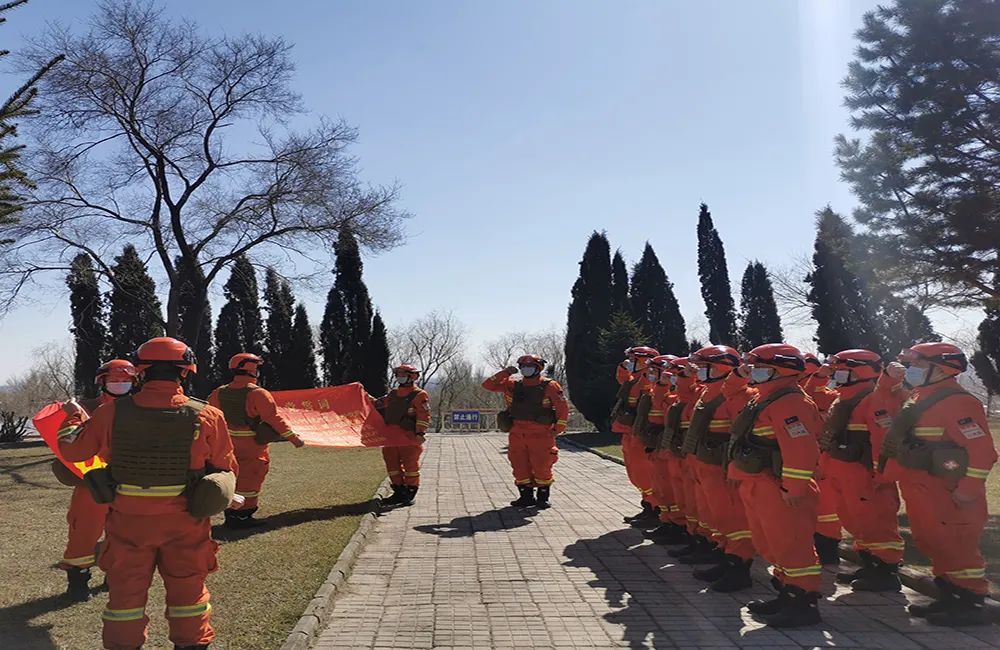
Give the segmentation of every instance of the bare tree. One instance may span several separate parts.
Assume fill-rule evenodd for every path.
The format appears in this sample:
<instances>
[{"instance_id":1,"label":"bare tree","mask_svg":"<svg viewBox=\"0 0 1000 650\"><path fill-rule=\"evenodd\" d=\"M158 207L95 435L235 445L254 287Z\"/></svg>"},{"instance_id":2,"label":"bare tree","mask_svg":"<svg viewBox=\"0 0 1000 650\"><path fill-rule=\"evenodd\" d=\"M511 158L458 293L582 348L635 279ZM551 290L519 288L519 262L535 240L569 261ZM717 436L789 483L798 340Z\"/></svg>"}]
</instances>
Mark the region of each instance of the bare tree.
<instances>
[{"instance_id":1,"label":"bare tree","mask_svg":"<svg viewBox=\"0 0 1000 650\"><path fill-rule=\"evenodd\" d=\"M795 257L785 266L769 269L776 302L778 306L782 322L787 327L804 327L813 324L812 311L812 304L808 298L810 286L805 280L806 276L813 271L813 265L810 256L802 254Z\"/></svg>"},{"instance_id":2,"label":"bare tree","mask_svg":"<svg viewBox=\"0 0 1000 650\"><path fill-rule=\"evenodd\" d=\"M395 330L390 337L391 353L395 365L402 363L413 363L422 371L418 384L422 387L430 385L435 376L452 361L461 357L465 347L466 330L464 325L455 318L452 312L445 313L434 311L411 323L405 330Z\"/></svg>"},{"instance_id":3,"label":"bare tree","mask_svg":"<svg viewBox=\"0 0 1000 650\"><path fill-rule=\"evenodd\" d=\"M34 361L31 370L8 381L2 392L0 399L3 408L24 416L32 415L45 405L54 401L65 401L73 397L75 388L74 375L74 361L72 351L68 345L51 342L33 350Z\"/></svg>"},{"instance_id":4,"label":"bare tree","mask_svg":"<svg viewBox=\"0 0 1000 650\"><path fill-rule=\"evenodd\" d=\"M523 354L537 354L547 361L546 373L561 384L565 385L565 331L550 330L536 333L530 333L521 331L507 333L486 343L483 348L483 357L489 369L498 369L510 366Z\"/></svg>"},{"instance_id":5,"label":"bare tree","mask_svg":"<svg viewBox=\"0 0 1000 650\"><path fill-rule=\"evenodd\" d=\"M528 346L528 340L529 336L525 331L505 333L496 339L486 342L483 347L483 357L489 368L494 369L506 368L512 365L517 357L521 355Z\"/></svg>"},{"instance_id":6,"label":"bare tree","mask_svg":"<svg viewBox=\"0 0 1000 650\"><path fill-rule=\"evenodd\" d=\"M34 133L37 143L27 165L39 184L27 202L22 223L6 229L17 241L0 268L8 301L41 273L64 270L74 255L85 252L110 283L112 256L126 240L159 261L168 287L166 331L196 344L202 315L179 322L179 293L185 281L193 288L192 304L199 304L217 275L240 255L250 253L279 260L312 259L313 250L328 251L345 225L370 250L390 249L402 240L401 220L408 215L396 209L397 186L367 187L359 181L355 159L347 153L357 131L343 122L323 119L310 130L296 132L285 125L305 110L292 87L293 65L288 44L281 39L256 35L208 37L191 22L168 19L159 6L143 0L103 0L87 33L77 34L67 27L53 27L32 44L24 60L26 69L35 69L58 53L67 53L66 60L43 78ZM243 135L256 127L256 143Z\"/></svg>"}]
</instances>

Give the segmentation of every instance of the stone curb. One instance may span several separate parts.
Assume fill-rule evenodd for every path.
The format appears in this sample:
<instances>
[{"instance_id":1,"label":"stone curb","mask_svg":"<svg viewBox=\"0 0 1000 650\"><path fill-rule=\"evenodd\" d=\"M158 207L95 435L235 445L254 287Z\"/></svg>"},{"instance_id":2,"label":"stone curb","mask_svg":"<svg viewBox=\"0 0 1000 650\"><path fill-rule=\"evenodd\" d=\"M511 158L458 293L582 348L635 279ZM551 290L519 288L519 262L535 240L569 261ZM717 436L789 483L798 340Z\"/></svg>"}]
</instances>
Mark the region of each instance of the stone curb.
<instances>
[{"instance_id":1,"label":"stone curb","mask_svg":"<svg viewBox=\"0 0 1000 650\"><path fill-rule=\"evenodd\" d=\"M929 571L904 565L899 572L900 581L907 587L930 598L937 598L939 594L938 589L933 580L933 576ZM593 454L617 464L624 465L624 460L601 451L590 448L583 444L566 438L557 439L567 445ZM986 605L994 622L1000 623L1000 602L987 597ZM841 558L860 567L860 557L853 549L841 548L839 552Z\"/></svg>"},{"instance_id":2,"label":"stone curb","mask_svg":"<svg viewBox=\"0 0 1000 650\"><path fill-rule=\"evenodd\" d=\"M372 512L364 514L358 527L342 551L327 578L315 594L297 623L282 646L280 650L308 650L328 621L334 598L347 579L373 528L378 512L377 508ZM383 498L388 492L389 481L387 477L380 485L372 497L373 501Z\"/></svg>"}]
</instances>

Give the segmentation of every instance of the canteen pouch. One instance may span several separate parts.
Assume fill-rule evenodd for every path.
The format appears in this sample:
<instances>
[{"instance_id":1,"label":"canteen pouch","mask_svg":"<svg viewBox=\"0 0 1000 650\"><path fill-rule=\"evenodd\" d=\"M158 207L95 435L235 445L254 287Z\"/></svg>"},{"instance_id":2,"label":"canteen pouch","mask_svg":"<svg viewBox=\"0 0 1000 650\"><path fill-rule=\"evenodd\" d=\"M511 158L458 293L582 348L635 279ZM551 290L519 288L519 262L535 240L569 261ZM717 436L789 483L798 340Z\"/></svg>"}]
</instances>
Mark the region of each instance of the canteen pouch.
<instances>
[{"instance_id":1,"label":"canteen pouch","mask_svg":"<svg viewBox=\"0 0 1000 650\"><path fill-rule=\"evenodd\" d=\"M957 480L965 476L968 465L968 454L966 450L959 447L947 448L934 449L931 453L931 466L929 472L931 475L951 480Z\"/></svg>"},{"instance_id":2,"label":"canteen pouch","mask_svg":"<svg viewBox=\"0 0 1000 650\"><path fill-rule=\"evenodd\" d=\"M283 437L270 425L265 422L257 420L251 426L255 433L254 437L255 443L263 445L278 442L286 441L287 439Z\"/></svg>"},{"instance_id":3,"label":"canteen pouch","mask_svg":"<svg viewBox=\"0 0 1000 650\"><path fill-rule=\"evenodd\" d=\"M508 409L497 413L497 426L500 431L509 433L513 429L514 421Z\"/></svg>"}]
</instances>

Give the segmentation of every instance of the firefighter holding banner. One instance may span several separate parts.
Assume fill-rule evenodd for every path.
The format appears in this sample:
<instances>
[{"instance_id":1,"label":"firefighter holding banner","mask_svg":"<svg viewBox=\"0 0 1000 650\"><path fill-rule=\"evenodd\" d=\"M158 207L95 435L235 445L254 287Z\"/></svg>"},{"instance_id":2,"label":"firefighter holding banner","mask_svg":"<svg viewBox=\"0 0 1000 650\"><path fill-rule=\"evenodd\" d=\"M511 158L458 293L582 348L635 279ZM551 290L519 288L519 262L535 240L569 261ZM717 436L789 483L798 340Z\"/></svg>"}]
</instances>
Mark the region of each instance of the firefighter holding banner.
<instances>
[{"instance_id":1,"label":"firefighter holding banner","mask_svg":"<svg viewBox=\"0 0 1000 650\"><path fill-rule=\"evenodd\" d=\"M234 496L236 461L221 411L185 395L180 382L197 369L194 353L185 343L165 336L147 341L137 351L136 367L143 384L137 394L100 406L89 419L74 402L64 407L70 416L58 434L60 451L67 460L78 463L96 455L107 461L108 467L89 471L84 478L98 502L111 503L99 565L106 573L110 596L102 617L104 622L103 643L108 650L139 649L147 640L146 601L154 572L158 570L165 586L169 637L178 650L206 649L215 637L210 622L210 595L205 586L206 576L217 569L216 554L218 546L212 539L210 516L220 513Z\"/></svg>"},{"instance_id":2,"label":"firefighter holding banner","mask_svg":"<svg viewBox=\"0 0 1000 650\"><path fill-rule=\"evenodd\" d=\"M83 602L90 600L91 594L89 586L90 570L96 563L95 547L103 534L109 506L95 501L88 488L59 461L55 459L53 467L61 481L75 484L67 516L68 530L68 540L60 565L67 573L67 595L72 601ZM101 393L96 399L80 400L80 404L89 415L99 406L131 393L136 373L135 367L128 360L114 359L99 367L94 383L100 387Z\"/></svg>"},{"instance_id":3,"label":"firefighter holding banner","mask_svg":"<svg viewBox=\"0 0 1000 650\"><path fill-rule=\"evenodd\" d=\"M245 501L237 508L226 509L225 526L232 529L250 528L263 524L252 516L258 510L260 493L269 468L270 459L268 446L271 442L288 441L300 449L304 444L278 412L276 403L270 392L255 384L264 359L252 353L238 353L229 360L229 368L233 373L233 381L214 390L208 400L209 404L223 411L239 467L236 491Z\"/></svg>"},{"instance_id":4,"label":"firefighter holding banner","mask_svg":"<svg viewBox=\"0 0 1000 650\"><path fill-rule=\"evenodd\" d=\"M411 505L419 489L420 481L420 459L423 451L424 437L430 423L429 394L415 384L421 373L414 365L403 364L393 369L397 387L375 402L389 430L394 429L397 434L401 433L411 443L404 446L383 446L382 452L388 476L392 485L393 494L382 504L387 506Z\"/></svg>"}]
</instances>

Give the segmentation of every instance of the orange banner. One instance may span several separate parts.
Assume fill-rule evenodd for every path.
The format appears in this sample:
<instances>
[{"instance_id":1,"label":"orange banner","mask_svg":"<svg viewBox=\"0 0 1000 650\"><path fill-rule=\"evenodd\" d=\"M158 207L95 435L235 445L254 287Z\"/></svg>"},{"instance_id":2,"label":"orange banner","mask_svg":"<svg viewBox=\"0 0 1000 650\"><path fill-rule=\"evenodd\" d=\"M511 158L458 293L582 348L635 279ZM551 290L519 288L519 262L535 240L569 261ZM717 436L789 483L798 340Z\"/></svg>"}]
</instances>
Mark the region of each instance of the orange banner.
<instances>
[{"instance_id":1,"label":"orange banner","mask_svg":"<svg viewBox=\"0 0 1000 650\"><path fill-rule=\"evenodd\" d=\"M387 428L381 416L375 409L361 383L352 383L346 385L313 389L278 391L272 392L280 413L290 425L292 429L307 445L325 447L377 447L406 446L414 444L401 430Z\"/></svg>"},{"instance_id":2,"label":"orange banner","mask_svg":"<svg viewBox=\"0 0 1000 650\"><path fill-rule=\"evenodd\" d=\"M106 467L107 463L97 455L86 461L73 463L66 460L59 451L57 433L67 419L64 411L62 402L55 402L45 406L33 417L32 422L42 439L62 463L79 477L91 470Z\"/></svg>"}]
</instances>

